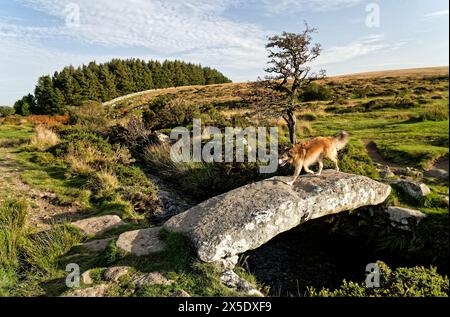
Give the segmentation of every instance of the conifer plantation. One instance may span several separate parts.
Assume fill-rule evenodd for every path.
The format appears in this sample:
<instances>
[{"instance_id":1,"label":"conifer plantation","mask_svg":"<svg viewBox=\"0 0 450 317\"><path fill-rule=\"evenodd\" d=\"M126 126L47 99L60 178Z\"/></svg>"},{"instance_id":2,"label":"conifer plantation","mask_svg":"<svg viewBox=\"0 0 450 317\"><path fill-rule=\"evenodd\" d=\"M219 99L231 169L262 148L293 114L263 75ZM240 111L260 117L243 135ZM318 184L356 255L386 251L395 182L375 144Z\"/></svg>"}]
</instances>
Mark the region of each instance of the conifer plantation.
<instances>
[{"instance_id":1,"label":"conifer plantation","mask_svg":"<svg viewBox=\"0 0 450 317\"><path fill-rule=\"evenodd\" d=\"M146 90L193 85L206 85L227 83L231 81L217 70L199 65L177 61L166 61L162 63L153 60L148 62L138 59L130 59L126 60L114 59L109 62L101 64L94 62L76 68L72 66L65 67L61 72L55 72L53 76L46 75L39 78L35 90L34 95L30 94L17 101L14 106L16 113L21 115L40 114L44 115L65 114L68 106L76 106L87 100L103 102L125 95Z\"/></svg>"}]
</instances>

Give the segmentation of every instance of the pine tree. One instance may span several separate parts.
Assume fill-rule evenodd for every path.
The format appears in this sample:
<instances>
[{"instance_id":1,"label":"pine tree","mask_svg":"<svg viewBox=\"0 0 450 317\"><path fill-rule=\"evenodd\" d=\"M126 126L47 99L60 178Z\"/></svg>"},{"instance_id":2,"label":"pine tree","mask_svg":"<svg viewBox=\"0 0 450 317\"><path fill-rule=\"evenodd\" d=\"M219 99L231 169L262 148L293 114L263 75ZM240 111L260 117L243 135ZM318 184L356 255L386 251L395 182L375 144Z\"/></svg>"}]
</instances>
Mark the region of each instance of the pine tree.
<instances>
[{"instance_id":1,"label":"pine tree","mask_svg":"<svg viewBox=\"0 0 450 317\"><path fill-rule=\"evenodd\" d=\"M42 76L39 80L35 90L36 105L36 114L50 115L57 114L64 114L66 111L64 96L58 88L54 88L52 80L50 76Z\"/></svg>"},{"instance_id":2,"label":"pine tree","mask_svg":"<svg viewBox=\"0 0 450 317\"><path fill-rule=\"evenodd\" d=\"M15 114L24 116L28 116L32 114L36 107L34 96L31 94L25 96L21 99L17 101L14 105Z\"/></svg>"},{"instance_id":3,"label":"pine tree","mask_svg":"<svg viewBox=\"0 0 450 317\"><path fill-rule=\"evenodd\" d=\"M120 60L113 60L113 71L115 76L117 89L120 95L124 95L129 94L135 92L135 87L131 70L127 67L126 63Z\"/></svg>"},{"instance_id":4,"label":"pine tree","mask_svg":"<svg viewBox=\"0 0 450 317\"><path fill-rule=\"evenodd\" d=\"M166 61L162 64L161 73L161 80L160 87L162 88L166 88L173 87L174 85L174 83L172 81L172 75L173 71L172 62Z\"/></svg>"},{"instance_id":5,"label":"pine tree","mask_svg":"<svg viewBox=\"0 0 450 317\"><path fill-rule=\"evenodd\" d=\"M100 84L102 85L103 89L100 97L103 102L116 98L118 95L117 90L115 85L115 81L114 77L109 70L109 69L108 65L104 64L103 63L100 67L99 76Z\"/></svg>"}]
</instances>

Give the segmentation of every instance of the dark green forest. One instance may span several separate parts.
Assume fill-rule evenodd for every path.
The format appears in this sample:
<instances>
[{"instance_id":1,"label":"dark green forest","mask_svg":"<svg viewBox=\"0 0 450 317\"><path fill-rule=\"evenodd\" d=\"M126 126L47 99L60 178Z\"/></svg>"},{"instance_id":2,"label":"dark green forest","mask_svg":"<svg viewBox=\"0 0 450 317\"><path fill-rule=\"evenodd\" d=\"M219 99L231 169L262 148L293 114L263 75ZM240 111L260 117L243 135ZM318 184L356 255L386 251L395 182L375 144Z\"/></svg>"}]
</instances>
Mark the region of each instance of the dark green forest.
<instances>
[{"instance_id":1,"label":"dark green forest","mask_svg":"<svg viewBox=\"0 0 450 317\"><path fill-rule=\"evenodd\" d=\"M217 70L199 65L177 61L166 61L162 63L157 61L146 61L138 59L130 59L126 60L114 59L109 62L101 64L94 62L76 68L72 66L65 67L61 72L55 72L53 76L43 76L39 78L33 94L26 95L14 104L16 114L27 116L31 114L44 115L65 114L69 106L76 106L87 100L103 102L125 95L146 90L193 85L205 85L226 83L231 81Z\"/></svg>"}]
</instances>

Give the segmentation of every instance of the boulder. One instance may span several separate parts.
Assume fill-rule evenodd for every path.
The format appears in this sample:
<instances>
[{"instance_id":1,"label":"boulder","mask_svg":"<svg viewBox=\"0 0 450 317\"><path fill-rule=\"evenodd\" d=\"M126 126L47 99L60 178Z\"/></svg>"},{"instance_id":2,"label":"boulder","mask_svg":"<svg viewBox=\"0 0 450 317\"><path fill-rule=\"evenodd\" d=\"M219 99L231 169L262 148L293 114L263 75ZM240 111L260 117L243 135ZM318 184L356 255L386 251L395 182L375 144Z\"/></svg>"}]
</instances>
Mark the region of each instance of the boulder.
<instances>
[{"instance_id":1,"label":"boulder","mask_svg":"<svg viewBox=\"0 0 450 317\"><path fill-rule=\"evenodd\" d=\"M416 178L422 178L423 176L423 172L417 169L409 167L405 167L401 168L397 168L395 169L395 173L396 175L409 177Z\"/></svg>"},{"instance_id":2,"label":"boulder","mask_svg":"<svg viewBox=\"0 0 450 317\"><path fill-rule=\"evenodd\" d=\"M94 282L91 276L91 272L90 270L85 272L81 275L81 280L83 284L88 285L90 285L94 283Z\"/></svg>"},{"instance_id":3,"label":"boulder","mask_svg":"<svg viewBox=\"0 0 450 317\"><path fill-rule=\"evenodd\" d=\"M440 169L434 168L436 169L432 169L425 172L424 175L425 177L443 179L447 179L449 178L449 174L446 170L442 169Z\"/></svg>"},{"instance_id":4,"label":"boulder","mask_svg":"<svg viewBox=\"0 0 450 317\"><path fill-rule=\"evenodd\" d=\"M159 132L157 132L156 131L155 136L160 144L163 144L170 143L171 139L170 140L170 136L167 135Z\"/></svg>"},{"instance_id":5,"label":"boulder","mask_svg":"<svg viewBox=\"0 0 450 317\"><path fill-rule=\"evenodd\" d=\"M97 217L89 218L85 219L71 223L75 227L81 230L84 234L89 235L98 235L119 227L125 224L118 215L108 215L106 216Z\"/></svg>"},{"instance_id":6,"label":"boulder","mask_svg":"<svg viewBox=\"0 0 450 317\"><path fill-rule=\"evenodd\" d=\"M101 252L106 249L113 239L111 238L107 239L104 239L91 241L84 244L83 245L88 251L95 252Z\"/></svg>"},{"instance_id":7,"label":"boulder","mask_svg":"<svg viewBox=\"0 0 450 317\"><path fill-rule=\"evenodd\" d=\"M182 298L186 298L191 297L190 294L183 290L178 290L171 294L171 297Z\"/></svg>"},{"instance_id":8,"label":"boulder","mask_svg":"<svg viewBox=\"0 0 450 317\"><path fill-rule=\"evenodd\" d=\"M116 267L111 267L106 270L104 274L106 280L114 282L118 282L120 279L122 277L128 274L131 268L126 266L120 266Z\"/></svg>"},{"instance_id":9,"label":"boulder","mask_svg":"<svg viewBox=\"0 0 450 317\"><path fill-rule=\"evenodd\" d=\"M222 274L220 279L222 283L228 287L233 289L248 296L264 297L265 296L246 280L238 276L234 271L230 270L225 270Z\"/></svg>"},{"instance_id":10,"label":"boulder","mask_svg":"<svg viewBox=\"0 0 450 317\"><path fill-rule=\"evenodd\" d=\"M382 166L384 167L379 169L380 175L383 178L391 178L396 176L392 171L389 166Z\"/></svg>"},{"instance_id":11,"label":"boulder","mask_svg":"<svg viewBox=\"0 0 450 317\"><path fill-rule=\"evenodd\" d=\"M390 220L393 222L393 225L403 230L410 230L409 226L413 223L418 223L427 216L421 212L422 211L417 210L399 207L390 206L386 211L389 215Z\"/></svg>"},{"instance_id":12,"label":"boulder","mask_svg":"<svg viewBox=\"0 0 450 317\"><path fill-rule=\"evenodd\" d=\"M377 205L383 203L391 192L391 187L366 177L338 172L331 170L325 170L321 176L309 175L300 177L292 187L286 184L292 177L281 177L276 180L268 180L250 184L232 191L210 199L171 219L163 225L166 230L183 234L191 239L200 259L206 262L218 262L259 247L281 233L296 227L307 221L321 217L370 205Z\"/></svg>"},{"instance_id":13,"label":"boulder","mask_svg":"<svg viewBox=\"0 0 450 317\"><path fill-rule=\"evenodd\" d=\"M139 288L150 285L162 285L167 286L171 285L175 282L173 281L168 279L158 272L154 272L150 273L140 274L135 274L132 278L131 280L135 285L138 289Z\"/></svg>"},{"instance_id":14,"label":"boulder","mask_svg":"<svg viewBox=\"0 0 450 317\"><path fill-rule=\"evenodd\" d=\"M431 191L430 189L426 184L419 182L411 180L399 180L394 183L395 185L401 189L409 196L414 199L419 200L432 192Z\"/></svg>"},{"instance_id":15,"label":"boulder","mask_svg":"<svg viewBox=\"0 0 450 317\"><path fill-rule=\"evenodd\" d=\"M161 230L161 227L152 228L132 231L121 234L116 242L116 246L120 249L124 251L133 255L139 256L143 256L148 255L152 253L160 252L164 250L166 244L160 239L159 234Z\"/></svg>"}]
</instances>

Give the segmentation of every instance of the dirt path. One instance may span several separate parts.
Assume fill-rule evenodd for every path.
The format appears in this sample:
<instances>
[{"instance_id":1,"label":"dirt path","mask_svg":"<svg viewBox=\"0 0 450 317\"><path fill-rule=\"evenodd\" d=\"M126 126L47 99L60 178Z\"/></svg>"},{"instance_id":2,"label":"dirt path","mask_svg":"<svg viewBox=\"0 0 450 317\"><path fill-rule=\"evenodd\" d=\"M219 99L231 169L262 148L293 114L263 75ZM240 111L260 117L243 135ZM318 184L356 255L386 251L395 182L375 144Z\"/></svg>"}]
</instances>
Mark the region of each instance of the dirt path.
<instances>
[{"instance_id":1,"label":"dirt path","mask_svg":"<svg viewBox=\"0 0 450 317\"><path fill-rule=\"evenodd\" d=\"M366 141L365 143L367 152L373 161L373 162L381 164L385 166L387 166L397 168L404 167L403 165L396 163L387 161L379 152L377 147L374 141Z\"/></svg>"},{"instance_id":2,"label":"dirt path","mask_svg":"<svg viewBox=\"0 0 450 317\"><path fill-rule=\"evenodd\" d=\"M427 177L438 178L447 178L449 174L449 160L448 155L432 163L429 168L425 171L424 175ZM386 166L393 170L406 167L405 165L400 164L388 161L380 154L374 141L365 141L366 149L373 162Z\"/></svg>"},{"instance_id":3,"label":"dirt path","mask_svg":"<svg viewBox=\"0 0 450 317\"><path fill-rule=\"evenodd\" d=\"M83 217L82 213L75 207L70 206L66 207L59 206L52 203L56 197L54 193L47 191L39 190L30 186L21 180L20 176L22 171L20 165L15 161L10 149L0 148L0 202L8 198L13 198L17 199L24 198L29 202L30 208L28 221L30 227L39 231L46 230L52 227L52 224L78 220Z\"/></svg>"},{"instance_id":4,"label":"dirt path","mask_svg":"<svg viewBox=\"0 0 450 317\"><path fill-rule=\"evenodd\" d=\"M436 169L445 170L448 174L449 170L449 157L445 157L438 160L434 163L433 168Z\"/></svg>"}]
</instances>

